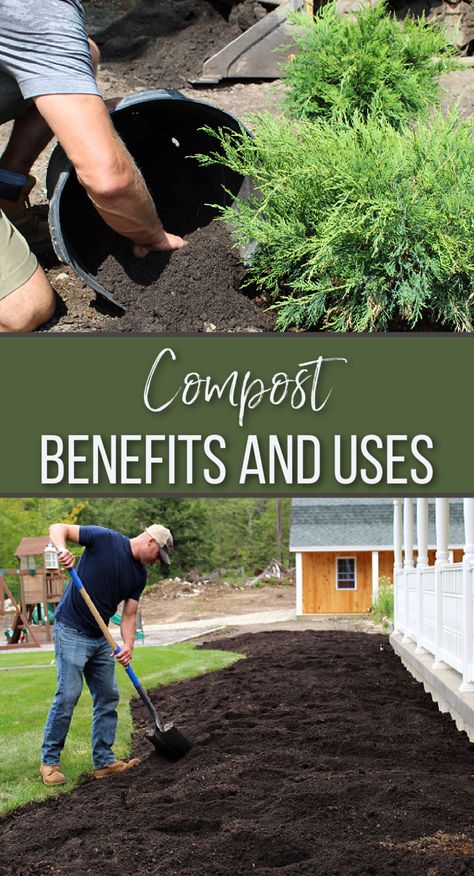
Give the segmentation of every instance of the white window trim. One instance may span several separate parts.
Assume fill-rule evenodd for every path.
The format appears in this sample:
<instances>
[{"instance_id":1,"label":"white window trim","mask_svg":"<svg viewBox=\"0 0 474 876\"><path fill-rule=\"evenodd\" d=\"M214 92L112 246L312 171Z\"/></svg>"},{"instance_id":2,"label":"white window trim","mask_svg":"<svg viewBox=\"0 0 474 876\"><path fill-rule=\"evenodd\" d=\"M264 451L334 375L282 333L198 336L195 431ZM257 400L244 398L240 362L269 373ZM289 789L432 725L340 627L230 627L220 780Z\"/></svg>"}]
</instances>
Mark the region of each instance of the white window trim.
<instances>
[{"instance_id":1,"label":"white window trim","mask_svg":"<svg viewBox=\"0 0 474 876\"><path fill-rule=\"evenodd\" d=\"M336 582L336 590L340 591L353 592L357 591L358 587L357 564L357 556L336 556L335 576ZM338 559L350 560L354 560L354 587L343 587L339 586L338 577Z\"/></svg>"}]
</instances>

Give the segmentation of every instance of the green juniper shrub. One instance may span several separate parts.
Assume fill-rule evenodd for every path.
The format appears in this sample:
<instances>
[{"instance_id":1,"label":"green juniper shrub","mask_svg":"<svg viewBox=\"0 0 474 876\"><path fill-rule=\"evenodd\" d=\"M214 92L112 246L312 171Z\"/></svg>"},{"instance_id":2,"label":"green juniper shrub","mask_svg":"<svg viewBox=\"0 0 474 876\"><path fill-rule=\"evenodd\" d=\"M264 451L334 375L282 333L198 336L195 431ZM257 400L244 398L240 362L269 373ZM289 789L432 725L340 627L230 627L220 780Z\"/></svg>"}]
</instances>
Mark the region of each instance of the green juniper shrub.
<instances>
[{"instance_id":1,"label":"green juniper shrub","mask_svg":"<svg viewBox=\"0 0 474 876\"><path fill-rule=\"evenodd\" d=\"M376 111L398 128L412 119L425 115L429 106L438 103L440 90L437 79L440 74L458 66L451 58L455 51L439 24L426 22L424 16L416 20L407 17L401 26L394 16L387 13L384 2L362 6L355 17L340 16L333 2L321 7L313 22L307 14L295 15L297 54L284 67L289 88L285 100L290 116L326 119L343 116L350 119L356 110L364 117Z\"/></svg>"},{"instance_id":2,"label":"green juniper shrub","mask_svg":"<svg viewBox=\"0 0 474 876\"><path fill-rule=\"evenodd\" d=\"M460 120L455 111L446 119L441 114L414 130L398 131L382 119L355 117L351 123L293 121L263 113L254 119L254 135L221 131L217 136L220 145L214 154L198 157L202 164L219 163L251 178L256 193L222 210L222 218L232 226L238 245L257 244L248 267L248 282L275 300L278 328L298 327L345 331L397 330L420 326L473 331L472 310L474 266L474 141L472 120Z\"/></svg>"}]
</instances>

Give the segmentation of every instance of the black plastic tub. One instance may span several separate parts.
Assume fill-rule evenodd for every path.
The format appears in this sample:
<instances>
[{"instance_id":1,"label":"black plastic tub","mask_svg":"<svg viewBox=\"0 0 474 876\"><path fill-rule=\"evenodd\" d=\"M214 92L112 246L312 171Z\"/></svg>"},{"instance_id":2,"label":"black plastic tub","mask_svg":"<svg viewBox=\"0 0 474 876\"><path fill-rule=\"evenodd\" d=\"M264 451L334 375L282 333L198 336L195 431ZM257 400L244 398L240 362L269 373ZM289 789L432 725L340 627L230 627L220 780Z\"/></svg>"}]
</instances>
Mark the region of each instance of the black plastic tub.
<instances>
[{"instance_id":1,"label":"black plastic tub","mask_svg":"<svg viewBox=\"0 0 474 876\"><path fill-rule=\"evenodd\" d=\"M111 113L113 124L140 168L154 198L162 222L167 231L183 235L206 225L219 214L217 207L229 205L248 188L248 179L222 166L201 167L190 156L200 153L207 154L218 150L218 142L200 129L206 126L214 130L226 128L237 132L245 128L236 118L209 104L184 97L179 91L168 89L143 91L123 98ZM49 223L52 241L57 257L72 267L79 277L94 290L123 310L123 306L96 279L98 249L87 230L94 226L108 230L97 214L84 189L77 180L76 173L61 147L57 146L50 159L47 175L47 190L50 201ZM186 190L185 209L180 210L176 200L177 182Z\"/></svg>"}]
</instances>

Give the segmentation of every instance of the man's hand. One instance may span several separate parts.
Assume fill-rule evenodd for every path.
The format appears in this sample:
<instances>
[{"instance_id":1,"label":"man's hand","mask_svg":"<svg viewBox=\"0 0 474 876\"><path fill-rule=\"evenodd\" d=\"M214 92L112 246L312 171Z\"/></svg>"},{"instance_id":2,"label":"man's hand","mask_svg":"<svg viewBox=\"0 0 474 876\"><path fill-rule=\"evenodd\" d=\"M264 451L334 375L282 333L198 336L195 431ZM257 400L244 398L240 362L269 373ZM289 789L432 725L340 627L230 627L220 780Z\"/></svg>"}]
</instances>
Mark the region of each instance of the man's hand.
<instances>
[{"instance_id":1,"label":"man's hand","mask_svg":"<svg viewBox=\"0 0 474 876\"><path fill-rule=\"evenodd\" d=\"M163 231L163 236L155 245L148 247L135 244L133 250L135 257L142 258L146 256L151 252L169 252L181 249L187 246L188 242L179 236Z\"/></svg>"},{"instance_id":2,"label":"man's hand","mask_svg":"<svg viewBox=\"0 0 474 876\"><path fill-rule=\"evenodd\" d=\"M120 652L116 654L113 654L120 663L125 667L129 665L132 659L133 648L128 646L124 644L121 648Z\"/></svg>"},{"instance_id":3,"label":"man's hand","mask_svg":"<svg viewBox=\"0 0 474 876\"><path fill-rule=\"evenodd\" d=\"M60 563L67 569L69 569L73 567L75 563L75 558L73 554L66 548L61 548L63 549L58 549L58 558Z\"/></svg>"}]
</instances>

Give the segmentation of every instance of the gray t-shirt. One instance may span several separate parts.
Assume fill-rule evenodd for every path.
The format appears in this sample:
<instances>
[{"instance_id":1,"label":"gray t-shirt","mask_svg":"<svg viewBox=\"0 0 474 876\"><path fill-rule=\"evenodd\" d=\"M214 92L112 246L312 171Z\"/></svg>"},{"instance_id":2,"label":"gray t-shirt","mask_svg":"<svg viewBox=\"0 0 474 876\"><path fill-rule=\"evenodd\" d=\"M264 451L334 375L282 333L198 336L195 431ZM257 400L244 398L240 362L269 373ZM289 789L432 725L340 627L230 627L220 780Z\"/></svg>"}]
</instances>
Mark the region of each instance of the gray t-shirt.
<instances>
[{"instance_id":1,"label":"gray t-shirt","mask_svg":"<svg viewBox=\"0 0 474 876\"><path fill-rule=\"evenodd\" d=\"M100 94L96 84L88 45L82 4L77 0L0 0L0 96L16 93L26 99L42 95L57 94Z\"/></svg>"}]
</instances>

